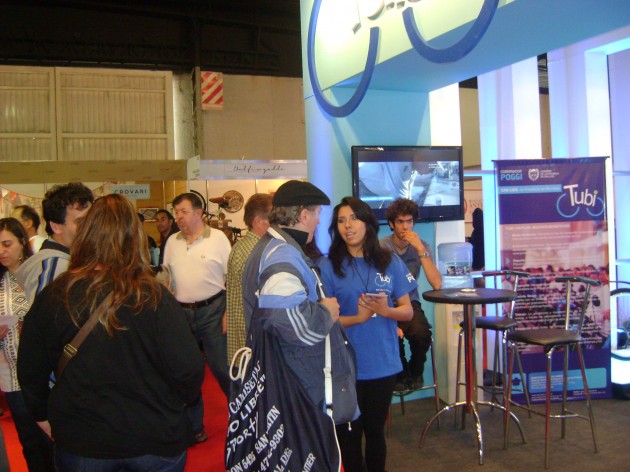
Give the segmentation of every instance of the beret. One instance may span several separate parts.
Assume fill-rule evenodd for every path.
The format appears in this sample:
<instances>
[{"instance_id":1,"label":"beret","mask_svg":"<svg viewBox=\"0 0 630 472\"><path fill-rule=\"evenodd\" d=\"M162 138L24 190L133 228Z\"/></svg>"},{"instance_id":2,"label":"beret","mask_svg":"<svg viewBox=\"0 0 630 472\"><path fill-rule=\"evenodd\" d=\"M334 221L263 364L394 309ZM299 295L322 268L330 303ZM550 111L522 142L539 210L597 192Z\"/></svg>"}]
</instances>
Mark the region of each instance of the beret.
<instances>
[{"instance_id":1,"label":"beret","mask_svg":"<svg viewBox=\"0 0 630 472\"><path fill-rule=\"evenodd\" d=\"M326 205L330 205L330 200L326 194L317 187L311 183L297 180L290 180L281 185L274 194L272 204L277 207L296 206Z\"/></svg>"}]
</instances>

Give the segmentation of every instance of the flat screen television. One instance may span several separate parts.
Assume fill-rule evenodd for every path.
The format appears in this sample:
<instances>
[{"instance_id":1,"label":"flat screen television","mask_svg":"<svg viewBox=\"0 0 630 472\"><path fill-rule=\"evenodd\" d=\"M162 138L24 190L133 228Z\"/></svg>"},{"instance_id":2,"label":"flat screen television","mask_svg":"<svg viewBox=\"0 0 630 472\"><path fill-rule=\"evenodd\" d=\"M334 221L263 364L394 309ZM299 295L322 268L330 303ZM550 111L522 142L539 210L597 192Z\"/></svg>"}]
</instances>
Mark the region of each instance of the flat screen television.
<instances>
[{"instance_id":1,"label":"flat screen television","mask_svg":"<svg viewBox=\"0 0 630 472\"><path fill-rule=\"evenodd\" d=\"M380 223L386 223L385 212L391 201L401 197L413 200L420 206L420 217L418 222L432 222L464 219L463 164L461 146L352 146L352 165L353 195L368 203L375 213Z\"/></svg>"}]
</instances>

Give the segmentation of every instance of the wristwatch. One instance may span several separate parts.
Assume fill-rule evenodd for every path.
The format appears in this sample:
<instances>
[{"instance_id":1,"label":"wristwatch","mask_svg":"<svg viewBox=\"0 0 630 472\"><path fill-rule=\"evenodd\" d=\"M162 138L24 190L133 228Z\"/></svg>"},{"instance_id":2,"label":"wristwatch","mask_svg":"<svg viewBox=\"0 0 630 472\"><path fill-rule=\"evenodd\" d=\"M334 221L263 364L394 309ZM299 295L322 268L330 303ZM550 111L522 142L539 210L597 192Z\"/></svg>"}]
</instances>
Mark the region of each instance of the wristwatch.
<instances>
[{"instance_id":1,"label":"wristwatch","mask_svg":"<svg viewBox=\"0 0 630 472\"><path fill-rule=\"evenodd\" d=\"M429 254L426 250L422 255L418 256L421 258L425 258L429 257Z\"/></svg>"}]
</instances>

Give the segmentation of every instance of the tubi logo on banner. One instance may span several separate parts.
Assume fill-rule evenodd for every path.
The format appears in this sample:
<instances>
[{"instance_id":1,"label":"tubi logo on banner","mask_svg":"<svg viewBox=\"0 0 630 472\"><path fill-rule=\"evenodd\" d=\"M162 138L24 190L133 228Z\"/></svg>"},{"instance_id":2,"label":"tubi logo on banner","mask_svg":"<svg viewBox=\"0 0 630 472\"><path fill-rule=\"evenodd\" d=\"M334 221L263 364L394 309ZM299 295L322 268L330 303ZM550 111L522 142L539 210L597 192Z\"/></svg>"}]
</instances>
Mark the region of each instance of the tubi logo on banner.
<instances>
[{"instance_id":1,"label":"tubi logo on banner","mask_svg":"<svg viewBox=\"0 0 630 472\"><path fill-rule=\"evenodd\" d=\"M610 347L611 341L608 230L606 216L605 157L588 158L496 161L500 232L500 268L530 272L530 276L519 290L515 311L515 319L519 325L527 328L563 326L567 297L571 297L569 307L574 317L585 316L581 333L590 394L592 398L610 397ZM531 401L535 403L545 401L546 357L541 347L526 345L520 352ZM601 285L591 287L585 311L580 315L585 287L577 285L567 294L562 284L555 279L559 276L582 276L597 280ZM570 399L581 399L585 394L575 352L571 352L569 361L568 394ZM553 400L561 398L563 388L562 373L554 363L551 379ZM517 373L513 382L520 381Z\"/></svg>"},{"instance_id":2,"label":"tubi logo on banner","mask_svg":"<svg viewBox=\"0 0 630 472\"><path fill-rule=\"evenodd\" d=\"M605 220L605 187L604 168L601 164L601 158L587 158L583 159L556 159L542 164L540 160L523 160L520 166L511 161L497 161L497 181L499 198L499 209L503 223L508 224L518 222L524 218L533 223L594 220ZM527 205L521 204L526 200Z\"/></svg>"}]
</instances>

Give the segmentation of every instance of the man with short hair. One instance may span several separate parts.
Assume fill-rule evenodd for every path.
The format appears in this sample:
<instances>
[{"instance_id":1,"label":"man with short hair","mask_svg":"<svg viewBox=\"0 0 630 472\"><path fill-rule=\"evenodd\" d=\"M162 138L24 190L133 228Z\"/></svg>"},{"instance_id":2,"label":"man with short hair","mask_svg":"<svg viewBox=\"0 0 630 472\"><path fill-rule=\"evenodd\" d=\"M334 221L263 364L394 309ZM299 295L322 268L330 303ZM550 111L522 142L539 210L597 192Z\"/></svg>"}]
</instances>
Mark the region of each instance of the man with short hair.
<instances>
[{"instance_id":1,"label":"man with short hair","mask_svg":"<svg viewBox=\"0 0 630 472\"><path fill-rule=\"evenodd\" d=\"M163 263L170 273L172 286L176 298L188 316L195 337L202 343L208 365L226 396L229 391L229 380L227 364L226 338L223 326L226 305L225 286L228 260L231 249L231 245L226 235L220 230L212 228L204 223L201 199L195 193L183 193L173 200L174 213L180 232L169 238L166 244ZM207 439L203 424L203 403L201 400L189 408L189 416L192 420L196 443Z\"/></svg>"},{"instance_id":2,"label":"man with short hair","mask_svg":"<svg viewBox=\"0 0 630 472\"><path fill-rule=\"evenodd\" d=\"M434 290L441 289L442 279L438 269L432 259L429 244L421 239L413 230L414 225L419 216L419 209L417 204L410 199L399 198L392 202L387 209L386 217L393 234L380 240L381 245L389 249L400 257L406 265L412 275L419 281L420 270L424 270L427 280ZM431 327L422 309L417 285L409 294L412 304L414 314L410 321L398 322L398 327L410 344L411 357L408 363L405 355L403 341L400 337L400 356L404 367L398 379L395 390L415 389L421 388L424 383L423 375L427 352L431 345L432 339Z\"/></svg>"},{"instance_id":3,"label":"man with short hair","mask_svg":"<svg viewBox=\"0 0 630 472\"><path fill-rule=\"evenodd\" d=\"M87 212L94 200L93 192L82 183L71 183L63 185L56 185L46 192L42 203L44 220L49 238L43 242L39 252L25 261L15 274L19 283L23 288L28 299L32 303L36 295L59 275L67 270L70 259L70 248L76 234L78 220Z\"/></svg>"},{"instance_id":4,"label":"man with short hair","mask_svg":"<svg viewBox=\"0 0 630 472\"><path fill-rule=\"evenodd\" d=\"M27 205L20 205L15 207L11 214L12 217L20 221L26 232L29 239L29 243L34 254L37 253L46 239L46 238L38 234L38 230L41 220L39 215L35 209Z\"/></svg>"},{"instance_id":5,"label":"man with short hair","mask_svg":"<svg viewBox=\"0 0 630 472\"><path fill-rule=\"evenodd\" d=\"M227 361L229 365L235 353L246 344L246 335L243 302L242 279L245 262L256 244L269 228L268 216L272 205L272 195L261 193L256 193L249 198L244 207L244 221L248 230L244 237L237 241L233 247L228 262L226 290L227 294L227 308L226 312L227 332Z\"/></svg>"}]
</instances>

